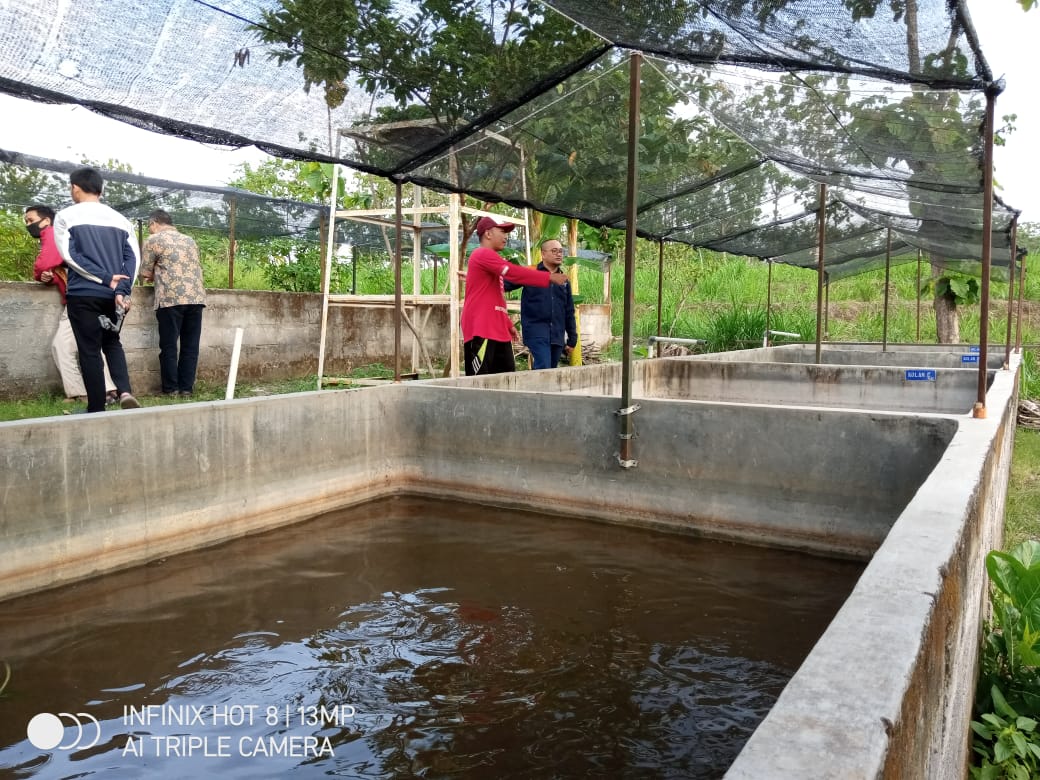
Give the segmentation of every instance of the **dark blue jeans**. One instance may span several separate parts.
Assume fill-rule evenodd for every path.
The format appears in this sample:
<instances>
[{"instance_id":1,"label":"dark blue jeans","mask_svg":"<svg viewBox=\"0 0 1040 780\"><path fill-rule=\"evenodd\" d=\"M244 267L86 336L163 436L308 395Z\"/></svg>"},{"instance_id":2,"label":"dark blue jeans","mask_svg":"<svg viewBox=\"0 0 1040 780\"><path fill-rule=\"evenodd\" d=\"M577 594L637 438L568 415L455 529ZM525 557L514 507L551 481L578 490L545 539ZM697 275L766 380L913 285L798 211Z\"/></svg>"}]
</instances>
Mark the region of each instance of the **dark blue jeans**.
<instances>
[{"instance_id":1,"label":"dark blue jeans","mask_svg":"<svg viewBox=\"0 0 1040 780\"><path fill-rule=\"evenodd\" d=\"M158 325L160 348L160 361L162 392L167 393L181 392L186 393L192 392L197 369L202 322L203 305L198 304L163 307L156 310Z\"/></svg>"},{"instance_id":2,"label":"dark blue jeans","mask_svg":"<svg viewBox=\"0 0 1040 780\"><path fill-rule=\"evenodd\" d=\"M524 343L532 357L532 363L531 368L535 370L542 369L549 369L558 367L560 359L564 350L564 345L551 345L547 339L533 339L530 341L525 340Z\"/></svg>"}]
</instances>

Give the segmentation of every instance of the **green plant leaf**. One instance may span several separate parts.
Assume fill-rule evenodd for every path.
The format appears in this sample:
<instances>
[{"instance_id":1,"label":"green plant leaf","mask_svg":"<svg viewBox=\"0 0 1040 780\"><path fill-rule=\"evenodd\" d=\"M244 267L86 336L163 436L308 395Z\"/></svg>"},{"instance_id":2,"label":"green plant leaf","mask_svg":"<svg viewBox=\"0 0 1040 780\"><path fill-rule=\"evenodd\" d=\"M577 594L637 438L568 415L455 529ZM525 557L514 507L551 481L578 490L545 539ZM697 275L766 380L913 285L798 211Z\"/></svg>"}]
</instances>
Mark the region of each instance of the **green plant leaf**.
<instances>
[{"instance_id":1,"label":"green plant leaf","mask_svg":"<svg viewBox=\"0 0 1040 780\"><path fill-rule=\"evenodd\" d=\"M1013 597L1018 581L1027 570L1017 559L1008 553L994 549L986 556L986 568L992 582L1007 596Z\"/></svg>"},{"instance_id":2,"label":"green plant leaf","mask_svg":"<svg viewBox=\"0 0 1040 780\"><path fill-rule=\"evenodd\" d=\"M1010 736L1016 755L1024 758L1028 757L1028 750L1025 738L1019 732L1012 732Z\"/></svg>"},{"instance_id":3,"label":"green plant leaf","mask_svg":"<svg viewBox=\"0 0 1040 780\"><path fill-rule=\"evenodd\" d=\"M1025 732L1031 732L1035 730L1037 723L1034 719L1023 716L1021 716L1016 719L1016 727Z\"/></svg>"},{"instance_id":4,"label":"green plant leaf","mask_svg":"<svg viewBox=\"0 0 1040 780\"><path fill-rule=\"evenodd\" d=\"M997 764L1001 764L1005 762L1014 755L1013 748L1003 739L999 739L994 746L994 759Z\"/></svg>"},{"instance_id":5,"label":"green plant leaf","mask_svg":"<svg viewBox=\"0 0 1040 780\"><path fill-rule=\"evenodd\" d=\"M1007 722L999 716L994 713L985 713L980 717L985 721L996 727L998 730L1002 730L1008 726Z\"/></svg>"},{"instance_id":6,"label":"green plant leaf","mask_svg":"<svg viewBox=\"0 0 1040 780\"><path fill-rule=\"evenodd\" d=\"M949 288L957 298L966 298L969 293L969 287L966 279L955 277L949 279Z\"/></svg>"},{"instance_id":7,"label":"green plant leaf","mask_svg":"<svg viewBox=\"0 0 1040 780\"><path fill-rule=\"evenodd\" d=\"M1040 541L1030 539L1024 541L1017 545L1009 551L1011 556L1022 563L1027 569L1040 568Z\"/></svg>"},{"instance_id":8,"label":"green plant leaf","mask_svg":"<svg viewBox=\"0 0 1040 780\"><path fill-rule=\"evenodd\" d=\"M991 695L993 699L994 706L997 711L1003 715L1012 719L1019 718L1018 713L1009 705L999 687L995 685L991 689ZM999 725L1003 728L1008 724L1002 721ZM983 715L984 720L987 715Z\"/></svg>"},{"instance_id":9,"label":"green plant leaf","mask_svg":"<svg viewBox=\"0 0 1040 780\"><path fill-rule=\"evenodd\" d=\"M993 735L993 730L983 723L976 721L971 721L971 727L974 732L985 739L991 739Z\"/></svg>"}]
</instances>

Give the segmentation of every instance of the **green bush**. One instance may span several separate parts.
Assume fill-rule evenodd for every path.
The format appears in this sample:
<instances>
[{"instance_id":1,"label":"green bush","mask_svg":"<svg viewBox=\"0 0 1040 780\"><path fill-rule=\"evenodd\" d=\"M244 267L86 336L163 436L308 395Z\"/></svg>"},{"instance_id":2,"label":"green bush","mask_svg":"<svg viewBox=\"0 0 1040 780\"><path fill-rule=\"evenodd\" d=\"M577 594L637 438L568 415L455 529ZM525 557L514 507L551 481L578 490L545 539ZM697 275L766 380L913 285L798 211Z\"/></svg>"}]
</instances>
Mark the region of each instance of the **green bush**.
<instances>
[{"instance_id":1,"label":"green bush","mask_svg":"<svg viewBox=\"0 0 1040 780\"><path fill-rule=\"evenodd\" d=\"M992 620L988 625L983 644L980 674L975 706L976 719L970 723L974 733L973 747L979 763L971 769L973 779L992 780L1007 778L1026 780L1037 777L1040 772L1040 735L1037 731L1037 722L1040 717L1040 541L1027 540L1014 547L1010 552L992 551L987 555L986 565L991 583Z\"/></svg>"}]
</instances>

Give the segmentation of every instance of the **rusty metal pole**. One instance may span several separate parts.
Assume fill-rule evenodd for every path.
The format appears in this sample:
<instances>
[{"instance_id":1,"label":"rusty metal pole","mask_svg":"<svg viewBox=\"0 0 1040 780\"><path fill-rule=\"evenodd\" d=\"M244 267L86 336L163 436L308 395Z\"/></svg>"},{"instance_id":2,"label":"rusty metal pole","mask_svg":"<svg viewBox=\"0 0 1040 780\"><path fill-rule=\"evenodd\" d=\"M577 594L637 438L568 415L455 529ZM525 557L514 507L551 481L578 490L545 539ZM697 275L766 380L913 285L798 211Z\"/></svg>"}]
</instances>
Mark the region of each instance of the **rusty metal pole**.
<instances>
[{"instance_id":1,"label":"rusty metal pole","mask_svg":"<svg viewBox=\"0 0 1040 780\"><path fill-rule=\"evenodd\" d=\"M920 344L921 310L921 275L922 251L918 248L917 259L916 297L916 334L915 341Z\"/></svg>"},{"instance_id":2,"label":"rusty metal pole","mask_svg":"<svg viewBox=\"0 0 1040 780\"><path fill-rule=\"evenodd\" d=\"M402 294L402 239L403 231L402 208L402 185L401 181L395 181L395 225L396 235L394 261L395 291L394 322L394 382L398 384L401 380Z\"/></svg>"},{"instance_id":3,"label":"rusty metal pole","mask_svg":"<svg viewBox=\"0 0 1040 780\"><path fill-rule=\"evenodd\" d=\"M887 338L888 332L890 273L891 249L891 228L888 228L887 233L886 248L885 271L884 303L883 308L883 352L887 352Z\"/></svg>"},{"instance_id":4,"label":"rusty metal pole","mask_svg":"<svg viewBox=\"0 0 1040 780\"><path fill-rule=\"evenodd\" d=\"M829 341L829 290L830 286L829 271L825 271L824 288L824 305L823 328L824 337Z\"/></svg>"},{"instance_id":5,"label":"rusty metal pole","mask_svg":"<svg viewBox=\"0 0 1040 780\"><path fill-rule=\"evenodd\" d=\"M993 147L995 104L997 89L991 84L986 91L986 103L984 133L983 186L982 247L980 334L977 399L973 409L973 417L977 419L986 419L987 360L988 354L988 330L992 236L993 176Z\"/></svg>"},{"instance_id":6,"label":"rusty metal pole","mask_svg":"<svg viewBox=\"0 0 1040 780\"><path fill-rule=\"evenodd\" d=\"M1028 254L1022 256L1019 268L1019 277L1016 326L1016 352L1021 353L1022 346L1021 333L1021 329L1023 313L1022 310L1023 292L1025 283L1026 267L1026 261Z\"/></svg>"},{"instance_id":7,"label":"rusty metal pole","mask_svg":"<svg viewBox=\"0 0 1040 780\"><path fill-rule=\"evenodd\" d=\"M1015 271L1016 261L1017 216L1012 219L1010 241L1010 261L1008 279L1009 288L1007 309L1006 347L1003 367L1006 371L1010 365L1010 357L1012 349L1012 319L1014 304Z\"/></svg>"},{"instance_id":8,"label":"rusty metal pole","mask_svg":"<svg viewBox=\"0 0 1040 780\"><path fill-rule=\"evenodd\" d=\"M818 268L817 291L817 324L815 358L817 364L821 363L822 352L823 310L823 301L825 278L824 255L825 241L826 197L827 187L826 183L820 183L819 188L819 205L817 218L818 228Z\"/></svg>"},{"instance_id":9,"label":"rusty metal pole","mask_svg":"<svg viewBox=\"0 0 1040 780\"><path fill-rule=\"evenodd\" d=\"M771 321L770 317L771 311L771 293L772 271L773 261L767 258L767 296L765 316L765 332L763 340L763 347L767 349L770 345L770 335Z\"/></svg>"},{"instance_id":10,"label":"rusty metal pole","mask_svg":"<svg viewBox=\"0 0 1040 780\"><path fill-rule=\"evenodd\" d=\"M642 56L638 53L633 53L630 58L630 85L628 111L628 161L626 195L626 233L623 314L623 340L621 406L617 413L620 419L619 450L618 461L621 468L634 468L638 462L632 458L632 440L634 436L633 414L639 407L632 405L632 341L634 298L634 278L637 232L636 228L638 183L638 143L640 128L640 77Z\"/></svg>"},{"instance_id":11,"label":"rusty metal pole","mask_svg":"<svg viewBox=\"0 0 1040 780\"><path fill-rule=\"evenodd\" d=\"M664 243L662 238L659 242L658 284L657 297L657 319L656 336L661 337L662 323L663 289L663 273Z\"/></svg>"}]
</instances>

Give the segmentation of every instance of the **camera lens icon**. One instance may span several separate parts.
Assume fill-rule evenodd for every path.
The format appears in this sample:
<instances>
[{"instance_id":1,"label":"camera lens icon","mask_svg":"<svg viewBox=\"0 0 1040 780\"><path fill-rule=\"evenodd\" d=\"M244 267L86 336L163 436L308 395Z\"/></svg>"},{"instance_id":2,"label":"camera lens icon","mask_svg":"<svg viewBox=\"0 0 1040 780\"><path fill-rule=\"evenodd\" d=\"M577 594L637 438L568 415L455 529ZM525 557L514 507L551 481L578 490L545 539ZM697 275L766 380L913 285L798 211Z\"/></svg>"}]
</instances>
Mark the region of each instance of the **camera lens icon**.
<instances>
[{"instance_id":1,"label":"camera lens icon","mask_svg":"<svg viewBox=\"0 0 1040 780\"><path fill-rule=\"evenodd\" d=\"M100 723L89 713L67 713L63 712L56 715L52 713L39 713L30 720L27 729L27 737L30 743L38 749L47 751L55 749L61 750L86 749L92 748L100 741L101 735ZM71 736L66 740L66 726L62 719L67 720L74 730ZM93 735L93 739L88 744L84 741Z\"/></svg>"}]
</instances>

